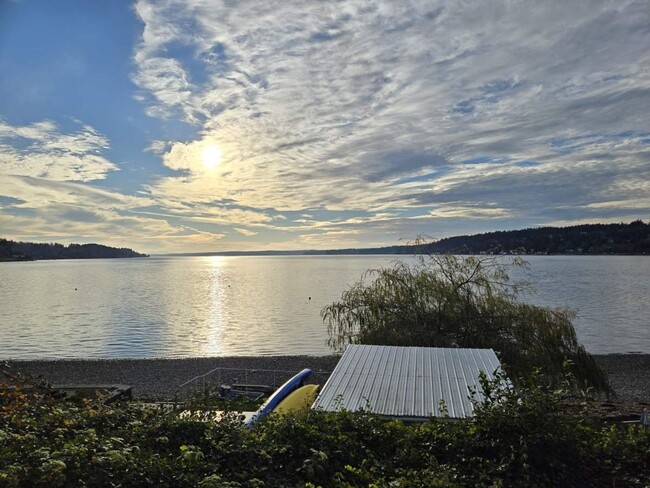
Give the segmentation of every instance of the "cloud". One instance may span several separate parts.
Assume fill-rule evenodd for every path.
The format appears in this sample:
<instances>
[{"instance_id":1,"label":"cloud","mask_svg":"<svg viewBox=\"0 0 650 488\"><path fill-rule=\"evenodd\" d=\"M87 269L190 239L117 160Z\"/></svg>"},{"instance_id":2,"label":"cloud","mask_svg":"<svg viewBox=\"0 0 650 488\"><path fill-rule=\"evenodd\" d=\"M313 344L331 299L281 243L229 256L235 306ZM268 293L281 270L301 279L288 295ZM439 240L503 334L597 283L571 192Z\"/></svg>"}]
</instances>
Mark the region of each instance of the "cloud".
<instances>
[{"instance_id":1,"label":"cloud","mask_svg":"<svg viewBox=\"0 0 650 488\"><path fill-rule=\"evenodd\" d=\"M242 228L234 228L234 230L241 234L245 236L253 236L258 234L258 232L257 232Z\"/></svg>"},{"instance_id":2,"label":"cloud","mask_svg":"<svg viewBox=\"0 0 650 488\"><path fill-rule=\"evenodd\" d=\"M627 210L641 209L645 210L650 209L650 197L646 197L648 198L643 198L627 200L609 201L588 204L586 207L593 209L607 208L614 209L629 209Z\"/></svg>"},{"instance_id":3,"label":"cloud","mask_svg":"<svg viewBox=\"0 0 650 488\"><path fill-rule=\"evenodd\" d=\"M87 181L104 179L109 172L115 171L119 168L100 154L109 147L107 138L90 126L81 124L77 131L63 133L52 121L43 121L24 126L12 126L0 119L0 174L16 175L36 177L59 181Z\"/></svg>"},{"instance_id":4,"label":"cloud","mask_svg":"<svg viewBox=\"0 0 650 488\"><path fill-rule=\"evenodd\" d=\"M89 221L101 210L136 219L159 220L177 230L156 233L180 242L194 234L203 244L279 246L324 246L385 244L423 232L438 235L564 222L613 219L649 213L650 149L650 12L645 1L544 3L526 2L374 2L314 3L305 0L231 3L200 0L138 0L134 8L143 32L134 48L131 78L138 88L135 98L150 116L166 120L159 134L151 134L148 150L166 167L159 177L146 181L132 197L97 185L118 168L105 157L110 141L92 127L78 123L68 131L48 119L18 127L0 121L0 195L15 198L2 206L20 212L68 204L67 219ZM215 145L221 151L221 163L211 168L202 163L205 151ZM194 127L194 137L174 137L173 127L179 120ZM87 201L89 215L79 211ZM243 234L242 243L230 240Z\"/></svg>"},{"instance_id":5,"label":"cloud","mask_svg":"<svg viewBox=\"0 0 650 488\"><path fill-rule=\"evenodd\" d=\"M204 231L181 225L173 225L162 219L128 215L116 210L92 208L85 205L53 204L45 208L39 209L38 213L17 214L4 212L0 214L0 226L3 230L3 235L16 240L25 240L41 242L74 242L78 243L97 242L118 247L127 247L146 252L182 252L188 249L212 250L226 234Z\"/></svg>"},{"instance_id":6,"label":"cloud","mask_svg":"<svg viewBox=\"0 0 650 488\"><path fill-rule=\"evenodd\" d=\"M164 154L169 147L169 142L165 141L157 140L153 140L150 144L145 150L145 151L154 153L160 155Z\"/></svg>"},{"instance_id":7,"label":"cloud","mask_svg":"<svg viewBox=\"0 0 650 488\"><path fill-rule=\"evenodd\" d=\"M201 131L197 141L173 143L163 157L164 164L182 175L165 178L150 187L152 196L173 201L206 203L211 199L230 199L245 207L293 211L321 208L331 211L374 211L419 207L440 218L502 218L516 214L542 215L546 206L570 206L577 212L611 192L625 199L615 188L645 172L649 136L643 133L650 111L650 34L646 28L650 15L642 2L626 1L614 5L577 1L567 5L464 2L433 5L418 2L332 5L298 1L212 5L201 1L139 1L136 8L145 27L136 55L135 81L150 94L150 108L163 114L177 113ZM207 178L197 155L207 143L223 147L224 159L218 170ZM462 161L478 158L495 161L469 169ZM455 207L457 201L471 202L467 207Z\"/></svg>"},{"instance_id":8,"label":"cloud","mask_svg":"<svg viewBox=\"0 0 650 488\"><path fill-rule=\"evenodd\" d=\"M442 218L446 218L479 219L483 220L488 219L502 219L511 216L511 212L502 208L497 208L465 206L461 205L457 206L447 205L446 205L430 210L430 214L435 217Z\"/></svg>"},{"instance_id":9,"label":"cloud","mask_svg":"<svg viewBox=\"0 0 650 488\"><path fill-rule=\"evenodd\" d=\"M154 202L146 198L130 196L80 183L56 181L26 176L3 175L0 179L0 196L10 197L19 201L11 207L26 209L44 209L53 205L61 204L82 206L86 208L129 209L150 205Z\"/></svg>"},{"instance_id":10,"label":"cloud","mask_svg":"<svg viewBox=\"0 0 650 488\"><path fill-rule=\"evenodd\" d=\"M181 65L177 60L157 57L149 57L139 61L139 70L132 81L152 93L159 104L148 109L151 116L161 116L167 118L173 116L173 109L187 104L191 96L190 83ZM136 59L141 58L137 55Z\"/></svg>"},{"instance_id":11,"label":"cloud","mask_svg":"<svg viewBox=\"0 0 650 488\"><path fill-rule=\"evenodd\" d=\"M334 230L330 231L305 234L299 235L297 239L298 247L306 247L312 249L324 249L336 247L344 248L349 247L355 247L358 243L359 230Z\"/></svg>"},{"instance_id":12,"label":"cloud","mask_svg":"<svg viewBox=\"0 0 650 488\"><path fill-rule=\"evenodd\" d=\"M152 199L149 201L161 209L156 211L142 210L141 213L155 215L163 217L181 218L188 221L216 224L260 225L272 222L280 217L279 215L273 216L258 210L239 207L228 202L221 202L217 200L207 201L203 203L197 203L187 204L179 201Z\"/></svg>"}]
</instances>

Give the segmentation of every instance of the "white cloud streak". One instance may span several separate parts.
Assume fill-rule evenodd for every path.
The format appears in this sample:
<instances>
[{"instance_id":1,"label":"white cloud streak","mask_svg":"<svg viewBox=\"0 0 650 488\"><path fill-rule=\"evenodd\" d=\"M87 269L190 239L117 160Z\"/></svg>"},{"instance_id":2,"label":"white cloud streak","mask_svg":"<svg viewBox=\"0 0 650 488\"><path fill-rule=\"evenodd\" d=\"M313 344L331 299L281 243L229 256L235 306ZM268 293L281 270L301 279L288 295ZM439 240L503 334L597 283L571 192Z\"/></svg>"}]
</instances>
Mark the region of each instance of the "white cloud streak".
<instances>
[{"instance_id":1,"label":"white cloud streak","mask_svg":"<svg viewBox=\"0 0 650 488\"><path fill-rule=\"evenodd\" d=\"M48 121L37 122L26 126L12 126L0 119L0 174L29 176L59 181L91 181L105 178L108 172L118 170L117 166L102 156L101 152L108 148L108 139L89 125L82 125L77 131L65 133L60 131L55 123Z\"/></svg>"},{"instance_id":2,"label":"white cloud streak","mask_svg":"<svg viewBox=\"0 0 650 488\"><path fill-rule=\"evenodd\" d=\"M242 228L234 228L235 231L243 235L248 237L257 235L259 233L248 229Z\"/></svg>"},{"instance_id":3,"label":"white cloud streak","mask_svg":"<svg viewBox=\"0 0 650 488\"><path fill-rule=\"evenodd\" d=\"M569 3L493 2L431 2L316 4L309 2L256 2L218 5L204 1L139 1L137 9L146 27L134 58L138 67L133 80L151 93L150 109L165 115L177 113L201 129L201 140L174 144L164 156L164 164L185 174L163 179L149 188L154 196L180 202L228 199L247 207L264 207L283 211L307 209L370 211L423 206L440 218L505 218L516 213L536 219L549 207L580 209L602 198L626 198L615 189L633 178L649 177L647 165L650 96L650 12L644 2L625 1L614 4L583 1ZM193 156L207 140L223 147L224 160L218 171L207 179ZM475 158L494 158L494 163L469 165L462 162ZM192 56L173 57L180 47ZM533 208L529 188L533 186L536 202ZM453 206L456 201L470 201L468 206ZM576 184L580 191L567 191Z\"/></svg>"}]
</instances>

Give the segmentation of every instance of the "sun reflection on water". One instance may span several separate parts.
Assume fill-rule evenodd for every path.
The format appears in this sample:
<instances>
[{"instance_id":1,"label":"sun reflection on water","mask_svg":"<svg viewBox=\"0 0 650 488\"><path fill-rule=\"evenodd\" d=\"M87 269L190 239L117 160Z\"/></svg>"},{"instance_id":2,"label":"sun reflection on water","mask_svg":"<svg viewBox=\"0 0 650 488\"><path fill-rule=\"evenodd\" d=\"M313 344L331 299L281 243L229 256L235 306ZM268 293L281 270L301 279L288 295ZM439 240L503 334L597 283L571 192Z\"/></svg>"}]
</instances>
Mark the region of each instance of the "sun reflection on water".
<instances>
[{"instance_id":1,"label":"sun reflection on water","mask_svg":"<svg viewBox=\"0 0 650 488\"><path fill-rule=\"evenodd\" d=\"M204 356L220 356L224 354L223 337L224 339L225 313L224 300L225 292L224 288L226 285L223 272L224 258L220 257L209 257L209 264L209 308L210 310L206 326L208 327L206 341L200 354Z\"/></svg>"}]
</instances>

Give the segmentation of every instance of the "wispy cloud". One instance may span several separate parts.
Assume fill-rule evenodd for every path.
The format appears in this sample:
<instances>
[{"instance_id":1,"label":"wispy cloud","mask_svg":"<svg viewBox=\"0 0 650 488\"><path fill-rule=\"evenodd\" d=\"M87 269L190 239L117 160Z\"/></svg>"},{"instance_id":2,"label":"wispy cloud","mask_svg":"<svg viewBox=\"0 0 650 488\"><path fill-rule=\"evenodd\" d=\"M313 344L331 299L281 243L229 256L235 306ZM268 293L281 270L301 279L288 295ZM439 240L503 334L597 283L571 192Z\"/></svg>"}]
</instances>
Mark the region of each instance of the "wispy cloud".
<instances>
[{"instance_id":1,"label":"wispy cloud","mask_svg":"<svg viewBox=\"0 0 650 488\"><path fill-rule=\"evenodd\" d=\"M144 151L149 151L160 155L164 154L171 144L168 141L154 140L149 145Z\"/></svg>"},{"instance_id":2,"label":"wispy cloud","mask_svg":"<svg viewBox=\"0 0 650 488\"><path fill-rule=\"evenodd\" d=\"M175 113L200 128L202 137L194 142L172 144L163 161L169 168L183 171L182 176L166 178L151 186L152 195L177 200L229 199L248 207L262 206L282 211L312 209L367 211L397 208L428 207L431 215L443 218L505 218L514 213L544 220L544 208L558 206L579 209L612 193L625 181L647 176L648 134L644 132L650 107L650 14L643 2L547 4L514 3L348 3L334 5L305 2L273 2L215 6L211 3L141 0L137 8L146 27L135 57L138 68L133 79L151 93L150 109L166 114ZM224 147L224 162L208 179L192 155L207 143ZM468 166L462 161L483 157L495 163ZM472 202L469 207L453 207L456 201ZM152 72L151 65L171 67Z\"/></svg>"},{"instance_id":3,"label":"wispy cloud","mask_svg":"<svg viewBox=\"0 0 650 488\"><path fill-rule=\"evenodd\" d=\"M0 174L30 176L59 181L91 181L105 178L108 172L118 170L117 166L102 156L101 152L108 148L108 140L91 126L80 124L76 131L63 132L52 121L43 121L24 126L12 126L0 120Z\"/></svg>"},{"instance_id":4,"label":"wispy cloud","mask_svg":"<svg viewBox=\"0 0 650 488\"><path fill-rule=\"evenodd\" d=\"M444 218L479 219L483 220L490 219L503 219L512 216L510 212L501 208L493 208L481 206L468 206L460 205L456 206L450 205L445 205L431 210L430 214L435 217Z\"/></svg>"},{"instance_id":5,"label":"wispy cloud","mask_svg":"<svg viewBox=\"0 0 650 488\"><path fill-rule=\"evenodd\" d=\"M248 229L242 228L234 228L235 231L245 236L249 236L247 237L253 236L258 234L258 232L252 231Z\"/></svg>"},{"instance_id":6,"label":"wispy cloud","mask_svg":"<svg viewBox=\"0 0 650 488\"><path fill-rule=\"evenodd\" d=\"M13 207L10 212L0 212L0 225L4 235L10 235L13 239L46 242L97 242L120 247L128 247L144 250L154 249L158 252L181 252L190 249L214 249L226 234L206 231L183 225L174 225L163 219L133 214L116 208L102 207L96 201L93 205L55 202L44 207L33 209L26 209L20 206Z\"/></svg>"}]
</instances>

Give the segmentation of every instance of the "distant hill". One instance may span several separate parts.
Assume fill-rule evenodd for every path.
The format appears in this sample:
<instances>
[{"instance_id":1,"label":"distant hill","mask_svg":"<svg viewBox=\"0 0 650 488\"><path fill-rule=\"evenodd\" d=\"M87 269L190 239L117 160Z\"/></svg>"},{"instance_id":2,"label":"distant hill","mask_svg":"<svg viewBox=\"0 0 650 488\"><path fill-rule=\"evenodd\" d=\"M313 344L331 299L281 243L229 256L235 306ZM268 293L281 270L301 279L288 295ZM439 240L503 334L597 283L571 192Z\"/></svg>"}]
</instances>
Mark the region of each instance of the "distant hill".
<instances>
[{"instance_id":1,"label":"distant hill","mask_svg":"<svg viewBox=\"0 0 650 488\"><path fill-rule=\"evenodd\" d=\"M127 248L117 248L96 244L71 244L67 246L56 243L43 243L17 242L5 239L0 239L0 261L22 261L46 259L79 259L102 258L118 258L147 257L147 255L139 253Z\"/></svg>"},{"instance_id":2,"label":"distant hill","mask_svg":"<svg viewBox=\"0 0 650 488\"><path fill-rule=\"evenodd\" d=\"M468 236L450 237L425 246L424 252L471 254L619 254L650 254L650 225L638 220L628 224L589 224L566 227L546 227L509 231L500 231Z\"/></svg>"},{"instance_id":3,"label":"distant hill","mask_svg":"<svg viewBox=\"0 0 650 488\"><path fill-rule=\"evenodd\" d=\"M331 250L273 251L246 252L242 251L183 254L186 255L220 255L227 256L250 255L341 255L364 254L407 254L430 253L475 254L589 254L593 255L606 254L639 255L650 254L650 225L638 220L628 224L589 224L566 227L546 227L459 236L441 239L423 246L403 245L374 248L358 248Z\"/></svg>"}]
</instances>

